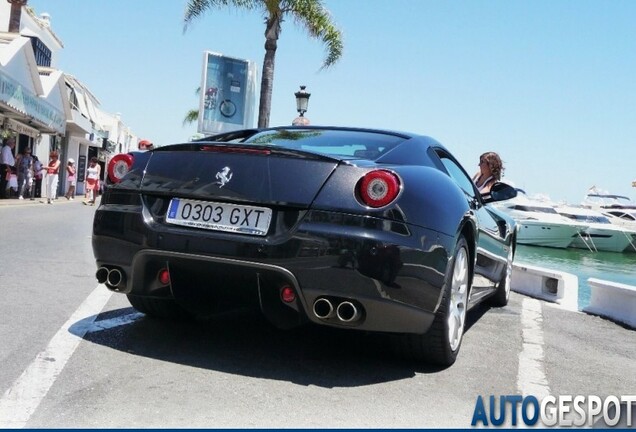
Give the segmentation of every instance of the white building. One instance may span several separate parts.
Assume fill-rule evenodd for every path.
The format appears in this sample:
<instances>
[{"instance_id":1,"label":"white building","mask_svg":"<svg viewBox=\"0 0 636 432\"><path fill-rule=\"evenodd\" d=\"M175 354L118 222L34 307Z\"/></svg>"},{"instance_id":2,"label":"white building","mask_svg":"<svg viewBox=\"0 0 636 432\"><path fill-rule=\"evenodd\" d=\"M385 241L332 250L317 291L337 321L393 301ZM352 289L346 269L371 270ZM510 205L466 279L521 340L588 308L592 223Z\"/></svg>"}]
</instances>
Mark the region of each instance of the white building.
<instances>
[{"instance_id":1,"label":"white building","mask_svg":"<svg viewBox=\"0 0 636 432\"><path fill-rule=\"evenodd\" d=\"M122 121L119 115L108 114L100 109L100 102L78 78L57 69L58 58L64 47L62 42L51 29L51 17L45 13L37 16L24 0L0 1L0 133L4 139L11 135L17 138L16 155L26 147L31 147L34 154L44 163L48 162L49 151L59 151L62 166L66 166L66 161L71 158L77 161L78 174L77 194L83 193L85 170L91 157L97 157L103 166L112 154L137 149L137 138ZM58 195L65 190L66 171L61 169Z\"/></svg>"}]
</instances>

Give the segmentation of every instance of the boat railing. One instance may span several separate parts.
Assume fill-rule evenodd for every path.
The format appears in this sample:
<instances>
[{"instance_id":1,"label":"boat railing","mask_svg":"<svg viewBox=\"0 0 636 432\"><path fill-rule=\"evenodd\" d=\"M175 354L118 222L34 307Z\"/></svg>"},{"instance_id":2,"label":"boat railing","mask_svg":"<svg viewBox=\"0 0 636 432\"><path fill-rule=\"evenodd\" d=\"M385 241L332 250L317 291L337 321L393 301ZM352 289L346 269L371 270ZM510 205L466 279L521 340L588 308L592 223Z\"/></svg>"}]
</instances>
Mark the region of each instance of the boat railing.
<instances>
[{"instance_id":1,"label":"boat railing","mask_svg":"<svg viewBox=\"0 0 636 432\"><path fill-rule=\"evenodd\" d=\"M628 241L631 247L634 251L636 251L636 247L635 240L634 242L635 236L634 235L628 234L628 232L624 230L622 230L620 231L624 234Z\"/></svg>"}]
</instances>

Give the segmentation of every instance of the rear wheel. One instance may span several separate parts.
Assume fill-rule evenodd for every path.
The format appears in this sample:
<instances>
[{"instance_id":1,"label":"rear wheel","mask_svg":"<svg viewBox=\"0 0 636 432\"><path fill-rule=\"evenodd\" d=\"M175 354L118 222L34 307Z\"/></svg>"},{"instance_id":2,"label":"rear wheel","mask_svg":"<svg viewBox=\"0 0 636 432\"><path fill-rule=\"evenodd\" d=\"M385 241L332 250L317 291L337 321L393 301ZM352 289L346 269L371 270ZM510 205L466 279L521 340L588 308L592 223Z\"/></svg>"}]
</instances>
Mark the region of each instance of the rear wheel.
<instances>
[{"instance_id":1,"label":"rear wheel","mask_svg":"<svg viewBox=\"0 0 636 432\"><path fill-rule=\"evenodd\" d=\"M179 305L175 300L171 299L144 297L132 295L127 295L128 300L133 307L140 312L152 317L159 318L164 318L179 319L190 318L191 314Z\"/></svg>"},{"instance_id":2,"label":"rear wheel","mask_svg":"<svg viewBox=\"0 0 636 432\"><path fill-rule=\"evenodd\" d=\"M443 289L443 297L432 324L428 332L422 335L406 334L400 338L401 351L411 358L437 364L443 366L450 366L455 362L462 342L467 312L470 272L468 245L463 235L458 241L450 267L450 272L447 272Z\"/></svg>"},{"instance_id":3,"label":"rear wheel","mask_svg":"<svg viewBox=\"0 0 636 432\"><path fill-rule=\"evenodd\" d=\"M502 278L497 287L497 289L493 295L490 299L490 303L494 306L499 307L503 307L507 305L509 300L511 288L511 279L513 267L514 250L512 245L510 245L507 258L506 268L502 277Z\"/></svg>"}]
</instances>

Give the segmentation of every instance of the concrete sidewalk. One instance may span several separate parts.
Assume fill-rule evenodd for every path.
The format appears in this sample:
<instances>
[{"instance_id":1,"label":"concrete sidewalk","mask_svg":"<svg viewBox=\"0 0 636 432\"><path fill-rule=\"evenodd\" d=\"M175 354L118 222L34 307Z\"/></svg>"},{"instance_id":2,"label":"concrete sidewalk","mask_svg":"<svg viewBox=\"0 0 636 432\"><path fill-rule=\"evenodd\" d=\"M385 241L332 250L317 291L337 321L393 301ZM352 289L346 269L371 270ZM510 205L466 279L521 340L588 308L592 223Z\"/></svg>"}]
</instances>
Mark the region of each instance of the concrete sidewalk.
<instances>
[{"instance_id":1,"label":"concrete sidewalk","mask_svg":"<svg viewBox=\"0 0 636 432\"><path fill-rule=\"evenodd\" d=\"M28 198L21 200L17 198L8 198L6 199L0 199L0 208L17 206L34 205L38 205L47 204L47 198L36 198L32 199ZM53 201L53 205L57 205L71 203L75 203L79 204L84 201L84 197L80 195L77 195L74 200L68 200L64 197L59 197Z\"/></svg>"}]
</instances>

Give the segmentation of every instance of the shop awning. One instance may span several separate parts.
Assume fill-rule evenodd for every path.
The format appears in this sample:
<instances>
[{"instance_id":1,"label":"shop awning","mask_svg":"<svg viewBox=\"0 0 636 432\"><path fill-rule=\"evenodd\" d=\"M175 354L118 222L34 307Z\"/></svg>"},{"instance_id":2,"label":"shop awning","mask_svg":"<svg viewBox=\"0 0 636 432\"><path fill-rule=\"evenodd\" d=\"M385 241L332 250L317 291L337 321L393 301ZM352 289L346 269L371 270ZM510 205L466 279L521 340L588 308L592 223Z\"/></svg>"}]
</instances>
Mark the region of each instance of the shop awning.
<instances>
[{"instance_id":1,"label":"shop awning","mask_svg":"<svg viewBox=\"0 0 636 432\"><path fill-rule=\"evenodd\" d=\"M22 115L35 121L44 126L43 128L48 130L44 133L57 133L64 134L65 130L66 122L65 114L47 101L37 96L18 82L0 70L0 101L9 107Z\"/></svg>"}]
</instances>

